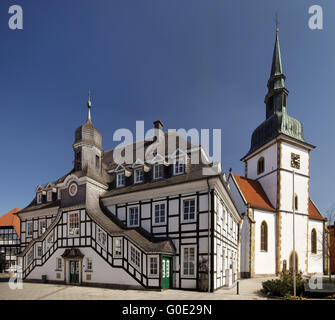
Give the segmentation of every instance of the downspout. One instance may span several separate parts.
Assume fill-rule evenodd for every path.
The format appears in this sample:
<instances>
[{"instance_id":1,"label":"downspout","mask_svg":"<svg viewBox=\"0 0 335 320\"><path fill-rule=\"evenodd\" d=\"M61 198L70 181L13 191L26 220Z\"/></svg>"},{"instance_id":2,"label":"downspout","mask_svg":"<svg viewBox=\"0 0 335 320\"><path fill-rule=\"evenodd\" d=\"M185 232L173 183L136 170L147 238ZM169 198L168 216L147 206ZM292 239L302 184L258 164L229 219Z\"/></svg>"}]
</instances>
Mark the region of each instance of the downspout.
<instances>
[{"instance_id":1,"label":"downspout","mask_svg":"<svg viewBox=\"0 0 335 320\"><path fill-rule=\"evenodd\" d=\"M211 282L210 273L210 259L211 241L210 232L211 220L210 199L210 189L209 178L207 178L208 192L208 293L210 293L210 286Z\"/></svg>"}]
</instances>

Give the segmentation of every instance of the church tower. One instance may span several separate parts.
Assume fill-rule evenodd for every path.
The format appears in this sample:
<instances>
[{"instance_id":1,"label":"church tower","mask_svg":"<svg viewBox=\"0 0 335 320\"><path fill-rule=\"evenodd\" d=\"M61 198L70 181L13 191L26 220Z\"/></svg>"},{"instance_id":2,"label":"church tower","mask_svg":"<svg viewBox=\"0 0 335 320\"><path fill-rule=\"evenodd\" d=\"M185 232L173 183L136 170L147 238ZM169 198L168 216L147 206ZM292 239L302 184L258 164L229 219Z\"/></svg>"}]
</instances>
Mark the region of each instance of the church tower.
<instances>
[{"instance_id":1,"label":"church tower","mask_svg":"<svg viewBox=\"0 0 335 320\"><path fill-rule=\"evenodd\" d=\"M86 171L94 172L100 175L101 171L101 161L103 153L102 142L102 138L100 133L94 126L91 120L91 105L90 96L89 96L87 105L88 107L88 112L87 121L82 125L76 129L75 134L75 140L73 146L74 154L75 158L74 163L74 171Z\"/></svg>"},{"instance_id":2,"label":"church tower","mask_svg":"<svg viewBox=\"0 0 335 320\"><path fill-rule=\"evenodd\" d=\"M259 181L268 197L273 207L277 211L276 228L276 266L277 272L281 271L284 264L289 264L290 254L292 243L292 221L293 205L296 213L296 239L306 239L308 226L309 181L310 175L310 151L315 148L304 140L302 124L296 119L287 114L289 92L285 86L285 77L282 66L278 29L277 29L270 76L267 84L268 90L265 98L266 112L265 120L255 129L252 135L250 151L241 159L245 165L245 177L251 179ZM303 271L307 271L307 240L298 242L300 246L297 250L299 269Z\"/></svg>"}]
</instances>

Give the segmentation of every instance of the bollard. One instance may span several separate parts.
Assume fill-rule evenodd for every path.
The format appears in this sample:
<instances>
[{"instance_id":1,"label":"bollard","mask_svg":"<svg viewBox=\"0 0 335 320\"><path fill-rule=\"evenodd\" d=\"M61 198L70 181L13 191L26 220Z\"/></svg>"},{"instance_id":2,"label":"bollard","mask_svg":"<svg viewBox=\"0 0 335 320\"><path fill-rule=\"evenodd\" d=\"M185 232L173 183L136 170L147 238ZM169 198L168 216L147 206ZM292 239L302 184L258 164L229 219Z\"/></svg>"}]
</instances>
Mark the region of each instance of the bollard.
<instances>
[{"instance_id":1,"label":"bollard","mask_svg":"<svg viewBox=\"0 0 335 320\"><path fill-rule=\"evenodd\" d=\"M237 280L236 289L237 290L236 294L239 295L239 280Z\"/></svg>"}]
</instances>

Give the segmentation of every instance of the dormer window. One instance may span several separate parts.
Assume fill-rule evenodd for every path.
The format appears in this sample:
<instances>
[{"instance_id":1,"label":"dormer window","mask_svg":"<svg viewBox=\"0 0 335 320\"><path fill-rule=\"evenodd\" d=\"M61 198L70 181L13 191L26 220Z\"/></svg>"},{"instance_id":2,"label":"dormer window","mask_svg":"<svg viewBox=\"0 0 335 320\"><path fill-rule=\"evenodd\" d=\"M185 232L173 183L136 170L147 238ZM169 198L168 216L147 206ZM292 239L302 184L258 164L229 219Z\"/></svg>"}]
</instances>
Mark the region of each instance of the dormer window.
<instances>
[{"instance_id":1,"label":"dormer window","mask_svg":"<svg viewBox=\"0 0 335 320\"><path fill-rule=\"evenodd\" d=\"M52 190L48 190L50 191L47 191L47 200L48 202L52 201Z\"/></svg>"},{"instance_id":2,"label":"dormer window","mask_svg":"<svg viewBox=\"0 0 335 320\"><path fill-rule=\"evenodd\" d=\"M174 175L176 175L183 174L185 171L185 161L180 159L178 160L174 163Z\"/></svg>"},{"instance_id":3,"label":"dormer window","mask_svg":"<svg viewBox=\"0 0 335 320\"><path fill-rule=\"evenodd\" d=\"M153 170L153 179L155 180L163 178L163 165L159 164L155 164L157 165L154 165Z\"/></svg>"},{"instance_id":4,"label":"dormer window","mask_svg":"<svg viewBox=\"0 0 335 320\"><path fill-rule=\"evenodd\" d=\"M144 175L143 174L143 169L136 169L134 172L134 183L139 183L143 182Z\"/></svg>"},{"instance_id":5,"label":"dormer window","mask_svg":"<svg viewBox=\"0 0 335 320\"><path fill-rule=\"evenodd\" d=\"M117 177L116 181L116 185L117 187L121 187L125 186L125 174L123 171L122 173L118 173L116 177Z\"/></svg>"},{"instance_id":6,"label":"dormer window","mask_svg":"<svg viewBox=\"0 0 335 320\"><path fill-rule=\"evenodd\" d=\"M264 172L265 168L265 162L264 157L262 157L258 160L257 167L257 173L258 175Z\"/></svg>"},{"instance_id":7,"label":"dormer window","mask_svg":"<svg viewBox=\"0 0 335 320\"><path fill-rule=\"evenodd\" d=\"M38 204L42 203L42 193L37 193L37 204Z\"/></svg>"}]
</instances>

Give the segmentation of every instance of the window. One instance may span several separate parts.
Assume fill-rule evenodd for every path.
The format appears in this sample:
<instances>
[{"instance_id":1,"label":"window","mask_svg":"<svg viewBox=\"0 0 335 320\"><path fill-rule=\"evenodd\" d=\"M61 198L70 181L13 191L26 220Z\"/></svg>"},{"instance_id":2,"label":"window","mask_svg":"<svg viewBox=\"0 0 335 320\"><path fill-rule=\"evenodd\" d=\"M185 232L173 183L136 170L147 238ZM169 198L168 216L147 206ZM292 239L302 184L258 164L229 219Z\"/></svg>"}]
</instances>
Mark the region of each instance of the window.
<instances>
[{"instance_id":1,"label":"window","mask_svg":"<svg viewBox=\"0 0 335 320\"><path fill-rule=\"evenodd\" d=\"M131 207L130 209L129 207L128 221L128 225L131 226L138 226L139 224L139 211L138 207Z\"/></svg>"},{"instance_id":2,"label":"window","mask_svg":"<svg viewBox=\"0 0 335 320\"><path fill-rule=\"evenodd\" d=\"M27 223L27 236L32 236L33 234L33 223L34 222L30 221L28 222Z\"/></svg>"},{"instance_id":3,"label":"window","mask_svg":"<svg viewBox=\"0 0 335 320\"><path fill-rule=\"evenodd\" d=\"M153 171L153 177L155 180L163 178L163 165L157 164L155 166L154 164Z\"/></svg>"},{"instance_id":4,"label":"window","mask_svg":"<svg viewBox=\"0 0 335 320\"><path fill-rule=\"evenodd\" d=\"M318 253L317 252L317 234L315 229L313 229L311 233L311 252L314 254Z\"/></svg>"},{"instance_id":5,"label":"window","mask_svg":"<svg viewBox=\"0 0 335 320\"><path fill-rule=\"evenodd\" d=\"M68 223L69 227L68 230L69 236L79 236L79 213L69 213L69 219Z\"/></svg>"},{"instance_id":6,"label":"window","mask_svg":"<svg viewBox=\"0 0 335 320\"><path fill-rule=\"evenodd\" d=\"M262 157L258 160L257 167L257 173L258 175L264 172L265 168L265 162L264 157Z\"/></svg>"},{"instance_id":7,"label":"window","mask_svg":"<svg viewBox=\"0 0 335 320\"><path fill-rule=\"evenodd\" d=\"M98 170L100 166L100 158L97 154L96 157L95 156L96 160L96 161L95 165Z\"/></svg>"},{"instance_id":8,"label":"window","mask_svg":"<svg viewBox=\"0 0 335 320\"><path fill-rule=\"evenodd\" d=\"M87 258L87 272L88 270L91 271L93 270L93 262L91 258Z\"/></svg>"},{"instance_id":9,"label":"window","mask_svg":"<svg viewBox=\"0 0 335 320\"><path fill-rule=\"evenodd\" d=\"M140 255L140 251L139 251L132 246L130 248L130 260L133 265L139 268L141 263Z\"/></svg>"},{"instance_id":10,"label":"window","mask_svg":"<svg viewBox=\"0 0 335 320\"><path fill-rule=\"evenodd\" d=\"M134 172L134 183L139 183L143 182L143 170L141 169L136 169Z\"/></svg>"},{"instance_id":11,"label":"window","mask_svg":"<svg viewBox=\"0 0 335 320\"><path fill-rule=\"evenodd\" d=\"M56 261L56 269L58 270L62 270L62 259L61 258L57 258Z\"/></svg>"},{"instance_id":12,"label":"window","mask_svg":"<svg viewBox=\"0 0 335 320\"><path fill-rule=\"evenodd\" d=\"M268 230L267 225L265 221L263 221L261 225L261 251L265 251L265 253L268 249Z\"/></svg>"},{"instance_id":13,"label":"window","mask_svg":"<svg viewBox=\"0 0 335 320\"><path fill-rule=\"evenodd\" d=\"M37 204L38 204L42 203L42 193L37 193Z\"/></svg>"},{"instance_id":14,"label":"window","mask_svg":"<svg viewBox=\"0 0 335 320\"><path fill-rule=\"evenodd\" d=\"M187 199L189 200L184 200L183 218L183 221L194 221L195 219L195 200L193 199Z\"/></svg>"},{"instance_id":15,"label":"window","mask_svg":"<svg viewBox=\"0 0 335 320\"><path fill-rule=\"evenodd\" d=\"M105 232L99 227L97 227L97 241L102 247L106 247L107 236Z\"/></svg>"},{"instance_id":16,"label":"window","mask_svg":"<svg viewBox=\"0 0 335 320\"><path fill-rule=\"evenodd\" d=\"M117 176L116 186L118 187L122 187L125 186L125 175L122 171L122 173L118 173Z\"/></svg>"},{"instance_id":17,"label":"window","mask_svg":"<svg viewBox=\"0 0 335 320\"><path fill-rule=\"evenodd\" d=\"M298 197L295 193L294 200L294 209L297 210L298 210Z\"/></svg>"},{"instance_id":18,"label":"window","mask_svg":"<svg viewBox=\"0 0 335 320\"><path fill-rule=\"evenodd\" d=\"M182 271L183 276L190 277L196 276L195 275L196 268L195 261L196 261L195 258L196 254L195 253L195 246L186 246L188 247L183 247L182 252Z\"/></svg>"},{"instance_id":19,"label":"window","mask_svg":"<svg viewBox=\"0 0 335 320\"><path fill-rule=\"evenodd\" d=\"M39 235L41 235L45 232L47 227L47 223L46 220L40 220L39 223Z\"/></svg>"},{"instance_id":20,"label":"window","mask_svg":"<svg viewBox=\"0 0 335 320\"><path fill-rule=\"evenodd\" d=\"M184 200L183 205L184 203L183 210L183 221L194 221L195 219L195 201L194 199L190 199L188 200Z\"/></svg>"},{"instance_id":21,"label":"window","mask_svg":"<svg viewBox=\"0 0 335 320\"><path fill-rule=\"evenodd\" d=\"M52 201L52 192L53 194L52 190L48 190L50 191L47 191L47 200L48 202Z\"/></svg>"},{"instance_id":22,"label":"window","mask_svg":"<svg viewBox=\"0 0 335 320\"><path fill-rule=\"evenodd\" d=\"M160 224L164 224L166 221L166 216L165 203L161 203L159 204L155 204L154 207L154 223L155 225Z\"/></svg>"},{"instance_id":23,"label":"window","mask_svg":"<svg viewBox=\"0 0 335 320\"><path fill-rule=\"evenodd\" d=\"M79 149L75 154L75 170L77 171L81 170L81 152Z\"/></svg>"},{"instance_id":24,"label":"window","mask_svg":"<svg viewBox=\"0 0 335 320\"><path fill-rule=\"evenodd\" d=\"M183 174L185 170L184 171L185 167L184 160L177 160L174 164L174 175L176 175Z\"/></svg>"},{"instance_id":25,"label":"window","mask_svg":"<svg viewBox=\"0 0 335 320\"><path fill-rule=\"evenodd\" d=\"M53 237L53 233L52 233L48 236L47 241L47 249L51 247L52 246L54 241Z\"/></svg>"},{"instance_id":26,"label":"window","mask_svg":"<svg viewBox=\"0 0 335 320\"><path fill-rule=\"evenodd\" d=\"M57 198L60 199L61 199L61 189L58 189L57 192Z\"/></svg>"},{"instance_id":27,"label":"window","mask_svg":"<svg viewBox=\"0 0 335 320\"><path fill-rule=\"evenodd\" d=\"M31 250L28 254L27 259L27 265L30 265L32 262L34 258L34 252L32 248Z\"/></svg>"},{"instance_id":28,"label":"window","mask_svg":"<svg viewBox=\"0 0 335 320\"><path fill-rule=\"evenodd\" d=\"M150 257L149 260L149 276L157 276L158 274L158 258L156 257Z\"/></svg>"},{"instance_id":29,"label":"window","mask_svg":"<svg viewBox=\"0 0 335 320\"><path fill-rule=\"evenodd\" d=\"M114 238L113 241L114 241L113 244L113 253L114 257L121 257L122 255L122 239L120 238Z\"/></svg>"},{"instance_id":30,"label":"window","mask_svg":"<svg viewBox=\"0 0 335 320\"><path fill-rule=\"evenodd\" d=\"M37 249L37 255L38 257L42 257L43 253L43 251L42 246L38 246Z\"/></svg>"}]
</instances>

